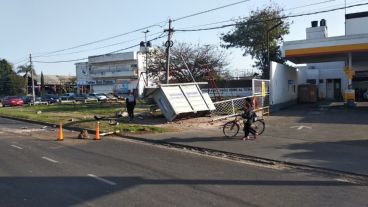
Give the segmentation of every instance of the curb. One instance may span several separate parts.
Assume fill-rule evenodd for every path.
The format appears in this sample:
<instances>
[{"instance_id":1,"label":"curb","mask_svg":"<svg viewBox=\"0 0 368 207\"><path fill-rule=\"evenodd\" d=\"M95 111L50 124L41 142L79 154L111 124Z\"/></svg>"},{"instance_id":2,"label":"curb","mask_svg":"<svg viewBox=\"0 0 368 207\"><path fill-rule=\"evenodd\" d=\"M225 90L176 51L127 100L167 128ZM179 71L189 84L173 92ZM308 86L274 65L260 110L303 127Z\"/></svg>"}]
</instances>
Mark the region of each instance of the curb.
<instances>
[{"instance_id":1,"label":"curb","mask_svg":"<svg viewBox=\"0 0 368 207\"><path fill-rule=\"evenodd\" d=\"M246 161L250 162L257 163L268 166L282 166L294 169L310 171L332 176L336 176L345 178L354 182L368 184L368 175L344 171L313 166L301 164L294 163L285 161L276 160L254 156L235 153L224 151L186 145L181 144L171 143L159 140L152 140L150 139L131 136L124 136L123 138L144 142L162 146L165 146L169 148L182 149L188 150L195 153L233 160L238 161Z\"/></svg>"},{"instance_id":2,"label":"curb","mask_svg":"<svg viewBox=\"0 0 368 207\"><path fill-rule=\"evenodd\" d=\"M60 124L55 124L44 122L31 120L14 117L12 117L1 115L0 114L0 118L4 118L19 121L26 122L34 124L42 125L51 127L55 128L56 125L56 127ZM65 129L75 131L79 131L86 130L89 132L87 133L91 133L95 134L96 132L95 130L85 129L77 127L64 126L66 125L64 123L63 125L63 129Z\"/></svg>"},{"instance_id":3,"label":"curb","mask_svg":"<svg viewBox=\"0 0 368 207\"><path fill-rule=\"evenodd\" d=\"M205 155L239 161L246 161L260 164L270 166L285 166L293 169L311 171L327 175L333 176L337 176L345 178L354 182L368 184L368 175L350 172L332 169L301 164L294 163L285 161L276 160L254 156L241 154L218 150L200 147L196 147L187 145L172 143L159 140L155 140L144 138L125 135L121 136L117 136L125 139L132 140L163 146L170 148L178 149L183 150L188 150L192 152L200 154ZM4 118L14 120L53 127L57 124L54 124L43 122L11 117L0 115L0 118ZM76 127L72 127L64 126L65 129L70 130L77 131L86 130L90 133L95 133L95 130L90 130Z\"/></svg>"}]
</instances>

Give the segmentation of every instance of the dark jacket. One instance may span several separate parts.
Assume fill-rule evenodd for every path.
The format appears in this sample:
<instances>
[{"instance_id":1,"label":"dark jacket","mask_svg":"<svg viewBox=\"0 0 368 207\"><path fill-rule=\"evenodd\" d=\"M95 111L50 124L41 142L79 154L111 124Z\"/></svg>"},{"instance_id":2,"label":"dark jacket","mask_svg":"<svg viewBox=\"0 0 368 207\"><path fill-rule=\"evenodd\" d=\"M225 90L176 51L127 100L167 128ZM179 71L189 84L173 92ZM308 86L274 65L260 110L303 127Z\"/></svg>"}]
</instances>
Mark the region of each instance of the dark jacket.
<instances>
[{"instance_id":1,"label":"dark jacket","mask_svg":"<svg viewBox=\"0 0 368 207\"><path fill-rule=\"evenodd\" d=\"M253 110L254 110L253 106L249 105L245 107L244 112L242 115L242 118L247 119L252 119L254 117L254 113Z\"/></svg>"},{"instance_id":2,"label":"dark jacket","mask_svg":"<svg viewBox=\"0 0 368 207\"><path fill-rule=\"evenodd\" d=\"M126 106L129 107L134 107L136 104L136 100L134 96L130 96L132 97L127 97L126 100Z\"/></svg>"}]
</instances>

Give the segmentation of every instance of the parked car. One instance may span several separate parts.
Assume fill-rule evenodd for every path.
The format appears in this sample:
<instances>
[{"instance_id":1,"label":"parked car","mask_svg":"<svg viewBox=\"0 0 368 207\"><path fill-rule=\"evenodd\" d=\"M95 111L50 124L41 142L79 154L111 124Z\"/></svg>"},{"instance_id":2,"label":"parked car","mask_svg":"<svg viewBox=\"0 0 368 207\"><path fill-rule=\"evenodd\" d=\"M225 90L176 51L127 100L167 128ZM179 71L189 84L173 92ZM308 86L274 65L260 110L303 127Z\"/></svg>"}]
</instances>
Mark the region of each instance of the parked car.
<instances>
[{"instance_id":1,"label":"parked car","mask_svg":"<svg viewBox=\"0 0 368 207\"><path fill-rule=\"evenodd\" d=\"M106 96L108 101L116 101L119 99L112 94L110 92L109 94L105 94L105 96Z\"/></svg>"},{"instance_id":2,"label":"parked car","mask_svg":"<svg viewBox=\"0 0 368 207\"><path fill-rule=\"evenodd\" d=\"M28 104L32 102L32 96L22 96L21 99L22 99L24 104Z\"/></svg>"},{"instance_id":3,"label":"parked car","mask_svg":"<svg viewBox=\"0 0 368 207\"><path fill-rule=\"evenodd\" d=\"M50 104L54 103L58 103L60 102L60 98L56 95L51 94L47 94L43 96L42 95L41 100L49 103Z\"/></svg>"},{"instance_id":4,"label":"parked car","mask_svg":"<svg viewBox=\"0 0 368 207\"><path fill-rule=\"evenodd\" d=\"M100 94L95 93L91 93L90 95L89 93L89 96L97 98L98 101L103 101L107 100L107 98L105 94L99 93Z\"/></svg>"},{"instance_id":5,"label":"parked car","mask_svg":"<svg viewBox=\"0 0 368 207\"><path fill-rule=\"evenodd\" d=\"M97 98L92 96L90 96L86 94L77 94L75 95L74 96L74 100L77 101L87 103L85 102L89 102L96 101L97 103Z\"/></svg>"},{"instance_id":6,"label":"parked car","mask_svg":"<svg viewBox=\"0 0 368 207\"><path fill-rule=\"evenodd\" d=\"M63 94L60 98L62 100L73 100L75 95L74 93L67 93Z\"/></svg>"},{"instance_id":7,"label":"parked car","mask_svg":"<svg viewBox=\"0 0 368 207\"><path fill-rule=\"evenodd\" d=\"M114 95L116 98L125 100L128 95L127 93L117 92L119 93L114 93Z\"/></svg>"},{"instance_id":8,"label":"parked car","mask_svg":"<svg viewBox=\"0 0 368 207\"><path fill-rule=\"evenodd\" d=\"M21 97L15 96L7 96L9 97L5 97L2 101L2 103L4 107L7 106L11 106L9 107L16 106L22 106L24 103Z\"/></svg>"}]
</instances>

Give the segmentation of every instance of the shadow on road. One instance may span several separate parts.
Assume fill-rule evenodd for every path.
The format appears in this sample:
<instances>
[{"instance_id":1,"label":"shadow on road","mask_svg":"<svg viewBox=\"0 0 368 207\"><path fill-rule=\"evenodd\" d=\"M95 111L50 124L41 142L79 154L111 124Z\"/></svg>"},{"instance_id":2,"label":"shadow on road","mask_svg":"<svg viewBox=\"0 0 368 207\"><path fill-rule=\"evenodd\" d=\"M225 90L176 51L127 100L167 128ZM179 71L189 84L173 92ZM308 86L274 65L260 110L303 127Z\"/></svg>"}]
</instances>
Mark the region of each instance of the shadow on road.
<instances>
[{"instance_id":1,"label":"shadow on road","mask_svg":"<svg viewBox=\"0 0 368 207\"><path fill-rule=\"evenodd\" d=\"M288 117L301 117L298 121L300 123L318 123L341 124L351 124L368 125L368 104L366 105L359 106L355 108L345 107L343 103L331 104L319 103L321 104L301 104L293 106L287 109L274 112L271 116Z\"/></svg>"},{"instance_id":2,"label":"shadow on road","mask_svg":"<svg viewBox=\"0 0 368 207\"><path fill-rule=\"evenodd\" d=\"M323 142L314 142L298 144L290 144L287 148L295 151L299 151L294 153L283 155L288 160L292 159L301 160L307 160L314 163L318 163L323 167L331 169L335 169L349 172L353 172L368 175L368 154L365 152L368 148L368 140L351 140L347 141Z\"/></svg>"},{"instance_id":3,"label":"shadow on road","mask_svg":"<svg viewBox=\"0 0 368 207\"><path fill-rule=\"evenodd\" d=\"M319 186L346 186L357 185L335 181L303 181L281 180L207 180L185 179L148 179L140 177L102 177L105 179L115 183L117 185L110 185L89 177L0 177L0 206L35 206L39 207L44 206L72 206L94 200L100 197L126 190L141 185L158 185L166 188L172 185L214 185L237 186L308 186L312 187ZM119 200L125 200L119 194Z\"/></svg>"}]
</instances>

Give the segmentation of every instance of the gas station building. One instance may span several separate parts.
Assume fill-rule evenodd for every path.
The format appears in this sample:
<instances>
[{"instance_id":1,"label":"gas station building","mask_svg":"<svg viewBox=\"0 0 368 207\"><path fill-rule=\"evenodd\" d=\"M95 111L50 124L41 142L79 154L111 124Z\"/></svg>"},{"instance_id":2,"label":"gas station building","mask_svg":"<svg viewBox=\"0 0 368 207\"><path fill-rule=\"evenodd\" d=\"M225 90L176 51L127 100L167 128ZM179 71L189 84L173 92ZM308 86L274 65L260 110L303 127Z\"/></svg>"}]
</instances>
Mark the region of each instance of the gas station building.
<instances>
[{"instance_id":1,"label":"gas station building","mask_svg":"<svg viewBox=\"0 0 368 207\"><path fill-rule=\"evenodd\" d=\"M284 42L282 52L285 59L297 65L298 84L313 84L317 85L318 91L318 98L322 99L337 100L344 98L346 100L355 101L355 90L359 89L366 92L368 88L368 12L345 14L346 34L342 36L328 37L328 31L327 22L323 19L319 21L312 21L311 27L306 29L306 40L288 41Z\"/></svg>"}]
</instances>

